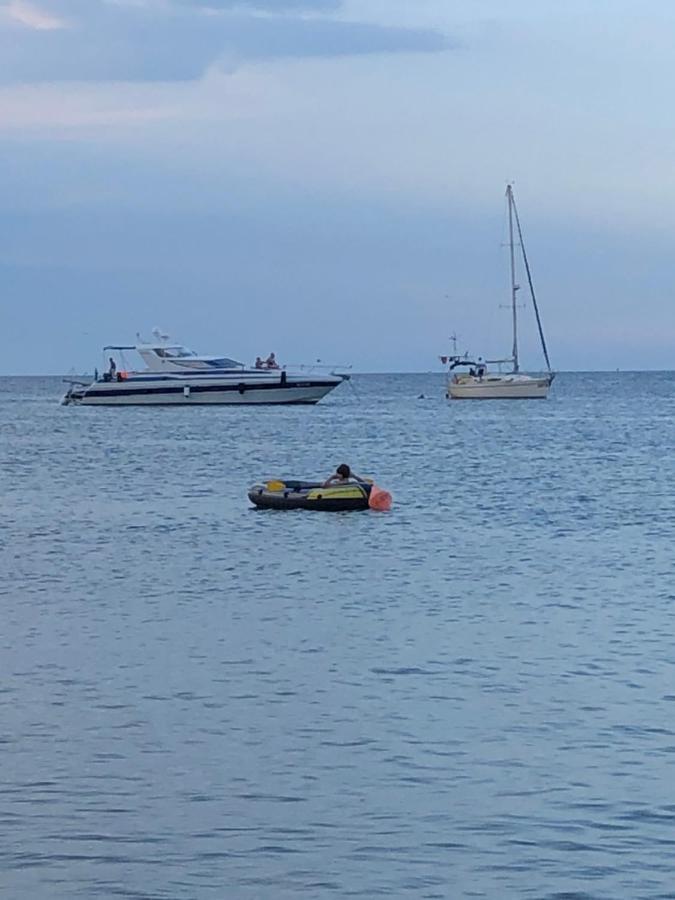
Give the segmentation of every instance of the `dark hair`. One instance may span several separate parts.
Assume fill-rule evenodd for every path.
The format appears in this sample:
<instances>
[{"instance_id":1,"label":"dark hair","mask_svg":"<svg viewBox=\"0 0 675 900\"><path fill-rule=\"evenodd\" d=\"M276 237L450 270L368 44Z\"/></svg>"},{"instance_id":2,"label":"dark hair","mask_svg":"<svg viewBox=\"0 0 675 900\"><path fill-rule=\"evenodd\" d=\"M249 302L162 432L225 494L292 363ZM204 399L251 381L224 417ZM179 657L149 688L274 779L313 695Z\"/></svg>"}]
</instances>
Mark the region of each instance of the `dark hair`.
<instances>
[{"instance_id":1,"label":"dark hair","mask_svg":"<svg viewBox=\"0 0 675 900\"><path fill-rule=\"evenodd\" d=\"M348 478L351 477L351 471L349 466L345 464L342 464L337 467L336 472L339 475L344 478Z\"/></svg>"}]
</instances>

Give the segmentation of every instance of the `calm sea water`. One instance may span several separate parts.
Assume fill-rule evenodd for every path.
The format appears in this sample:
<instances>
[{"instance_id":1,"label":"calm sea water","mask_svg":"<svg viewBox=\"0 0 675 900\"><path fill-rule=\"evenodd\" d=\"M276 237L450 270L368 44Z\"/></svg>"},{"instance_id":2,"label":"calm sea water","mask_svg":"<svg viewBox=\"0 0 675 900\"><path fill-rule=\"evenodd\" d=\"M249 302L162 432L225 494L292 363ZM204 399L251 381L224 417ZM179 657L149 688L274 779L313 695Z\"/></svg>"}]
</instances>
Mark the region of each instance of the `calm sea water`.
<instances>
[{"instance_id":1,"label":"calm sea water","mask_svg":"<svg viewBox=\"0 0 675 900\"><path fill-rule=\"evenodd\" d=\"M0 379L0 723L0 894L9 898L296 898L675 898L675 378L674 374L559 375L549 402L447 403L441 375L357 377L316 408L63 409L58 379ZM325 477L343 460L393 491L392 513L262 513L249 508L245 488L263 476Z\"/></svg>"}]
</instances>

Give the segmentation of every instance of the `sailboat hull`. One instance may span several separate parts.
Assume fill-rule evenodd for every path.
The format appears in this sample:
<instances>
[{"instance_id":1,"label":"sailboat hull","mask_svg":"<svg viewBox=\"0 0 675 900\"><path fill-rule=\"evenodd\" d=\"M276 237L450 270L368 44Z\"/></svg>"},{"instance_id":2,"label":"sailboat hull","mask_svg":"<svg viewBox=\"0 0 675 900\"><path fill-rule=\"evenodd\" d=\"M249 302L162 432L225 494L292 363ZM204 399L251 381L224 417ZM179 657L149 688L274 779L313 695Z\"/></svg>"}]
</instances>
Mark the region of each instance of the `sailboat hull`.
<instances>
[{"instance_id":1,"label":"sailboat hull","mask_svg":"<svg viewBox=\"0 0 675 900\"><path fill-rule=\"evenodd\" d=\"M480 377L469 375L459 375L451 379L448 384L447 396L451 399L547 399L553 378L549 376L536 377L523 375L500 375Z\"/></svg>"}]
</instances>

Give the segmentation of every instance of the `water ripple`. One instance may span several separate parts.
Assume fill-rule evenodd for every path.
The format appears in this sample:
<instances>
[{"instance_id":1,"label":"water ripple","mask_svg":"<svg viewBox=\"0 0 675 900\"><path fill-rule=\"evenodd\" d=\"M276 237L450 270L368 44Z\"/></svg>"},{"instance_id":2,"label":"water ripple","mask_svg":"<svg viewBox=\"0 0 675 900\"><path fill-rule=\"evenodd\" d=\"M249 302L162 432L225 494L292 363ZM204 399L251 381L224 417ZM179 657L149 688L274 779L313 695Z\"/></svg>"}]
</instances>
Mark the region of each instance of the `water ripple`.
<instances>
[{"instance_id":1,"label":"water ripple","mask_svg":"<svg viewBox=\"0 0 675 900\"><path fill-rule=\"evenodd\" d=\"M673 898L675 727L672 722L675 544L675 377L657 372L649 375L561 375L547 404L447 404L436 376L356 377L358 395L340 390L316 409L77 410L58 406L58 380L0 379L0 458L4 522L0 537L0 863L3 891L14 900L121 897L149 900L395 897L597 900ZM322 475L344 458L393 490L395 505L391 515L251 514L244 487L266 475Z\"/></svg>"}]
</instances>

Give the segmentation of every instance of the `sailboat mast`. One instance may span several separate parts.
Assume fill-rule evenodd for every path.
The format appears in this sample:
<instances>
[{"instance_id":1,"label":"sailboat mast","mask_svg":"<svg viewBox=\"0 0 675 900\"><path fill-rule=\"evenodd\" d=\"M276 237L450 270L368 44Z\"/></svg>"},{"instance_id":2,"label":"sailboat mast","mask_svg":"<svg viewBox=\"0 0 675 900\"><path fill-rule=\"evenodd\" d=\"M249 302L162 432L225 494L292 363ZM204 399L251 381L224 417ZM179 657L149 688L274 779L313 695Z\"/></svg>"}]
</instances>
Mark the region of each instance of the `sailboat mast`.
<instances>
[{"instance_id":1,"label":"sailboat mast","mask_svg":"<svg viewBox=\"0 0 675 900\"><path fill-rule=\"evenodd\" d=\"M514 235L513 210L513 200L512 187L509 183L506 190L508 202L509 228L510 267L511 277L512 313L512 320L513 342L512 349L513 371L517 373L519 370L517 328L517 296L518 286L516 283L515 260Z\"/></svg>"}]
</instances>

